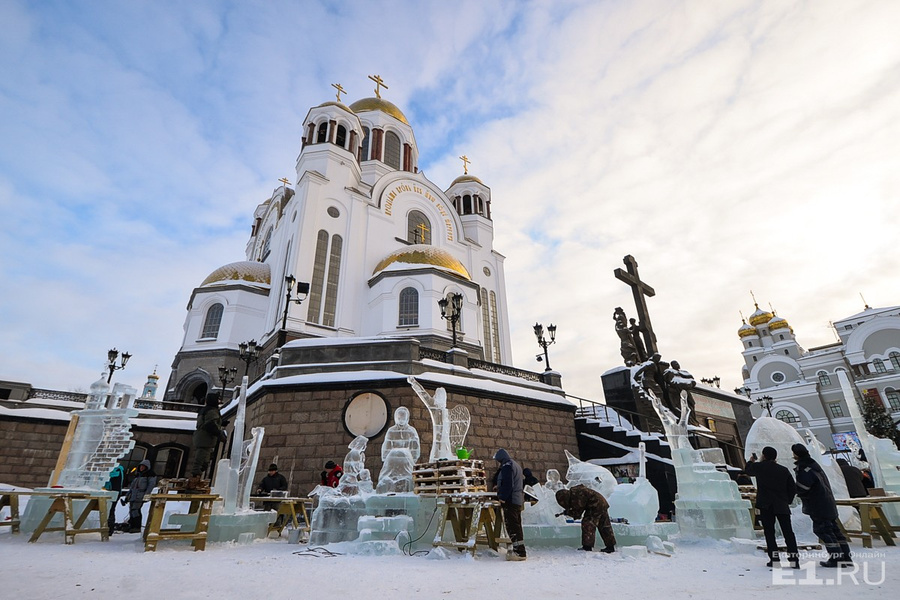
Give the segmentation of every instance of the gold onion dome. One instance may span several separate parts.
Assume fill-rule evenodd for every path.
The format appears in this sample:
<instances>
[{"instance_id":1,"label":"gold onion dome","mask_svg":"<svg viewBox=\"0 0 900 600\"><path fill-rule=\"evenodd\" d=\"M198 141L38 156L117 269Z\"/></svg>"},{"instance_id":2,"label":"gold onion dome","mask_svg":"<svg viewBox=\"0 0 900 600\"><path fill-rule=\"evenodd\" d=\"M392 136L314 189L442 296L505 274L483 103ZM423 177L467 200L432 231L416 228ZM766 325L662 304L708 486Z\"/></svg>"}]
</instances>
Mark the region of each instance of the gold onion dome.
<instances>
[{"instance_id":1,"label":"gold onion dome","mask_svg":"<svg viewBox=\"0 0 900 600\"><path fill-rule=\"evenodd\" d=\"M242 261L225 265L215 270L202 282L200 287L215 284L219 284L234 281L243 281L268 285L271 283L270 268L268 264L258 262Z\"/></svg>"},{"instance_id":2,"label":"gold onion dome","mask_svg":"<svg viewBox=\"0 0 900 600\"><path fill-rule=\"evenodd\" d=\"M753 335L758 335L756 328L748 324L744 321L742 326L738 329L738 334L741 338Z\"/></svg>"},{"instance_id":3,"label":"gold onion dome","mask_svg":"<svg viewBox=\"0 0 900 600\"><path fill-rule=\"evenodd\" d=\"M789 323L783 317L776 316L769 321L768 322L768 326L770 330L774 330L781 329L785 328L790 329Z\"/></svg>"},{"instance_id":4,"label":"gold onion dome","mask_svg":"<svg viewBox=\"0 0 900 600\"><path fill-rule=\"evenodd\" d=\"M345 110L349 112L354 112L342 102L331 101L327 101L319 105L317 108L321 108L331 106L336 106Z\"/></svg>"},{"instance_id":5,"label":"gold onion dome","mask_svg":"<svg viewBox=\"0 0 900 600\"><path fill-rule=\"evenodd\" d=\"M377 274L395 263L414 265L428 265L440 267L454 272L467 280L472 280L465 266L448 252L432 245L417 244L405 247L393 252L378 263L374 270L373 275Z\"/></svg>"},{"instance_id":6,"label":"gold onion dome","mask_svg":"<svg viewBox=\"0 0 900 600\"><path fill-rule=\"evenodd\" d=\"M750 325L756 326L768 323L774 316L772 313L759 308L758 304L755 304L756 308L755 312L750 315L749 320Z\"/></svg>"},{"instance_id":7,"label":"gold onion dome","mask_svg":"<svg viewBox=\"0 0 900 600\"><path fill-rule=\"evenodd\" d=\"M478 178L472 175L465 174L458 177L451 183L451 187L459 183L474 182L479 184L484 185L482 181Z\"/></svg>"},{"instance_id":8,"label":"gold onion dome","mask_svg":"<svg viewBox=\"0 0 900 600\"><path fill-rule=\"evenodd\" d=\"M365 98L352 103L349 108L353 112L357 114L363 112L378 111L383 112L395 118L408 126L409 123L404 115L397 106L392 103L380 98Z\"/></svg>"}]
</instances>

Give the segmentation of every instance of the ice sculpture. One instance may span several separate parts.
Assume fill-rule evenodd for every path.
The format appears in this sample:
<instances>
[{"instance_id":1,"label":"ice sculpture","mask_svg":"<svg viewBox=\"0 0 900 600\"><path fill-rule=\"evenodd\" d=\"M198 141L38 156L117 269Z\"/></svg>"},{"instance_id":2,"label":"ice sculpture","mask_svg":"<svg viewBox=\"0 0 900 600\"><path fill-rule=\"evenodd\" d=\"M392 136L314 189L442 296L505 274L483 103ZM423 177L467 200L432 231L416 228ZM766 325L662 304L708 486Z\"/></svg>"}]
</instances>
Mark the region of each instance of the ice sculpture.
<instances>
[{"instance_id":1,"label":"ice sculpture","mask_svg":"<svg viewBox=\"0 0 900 600\"><path fill-rule=\"evenodd\" d=\"M131 407L119 408L115 407L116 399L114 395L109 398L111 406L106 405L110 389L103 375L92 384L84 409L75 412L78 418L70 451L67 456L65 465L55 484L67 488L78 488L101 489L108 478L109 473L121 457L128 453L134 446L130 420L139 413Z\"/></svg>"},{"instance_id":2,"label":"ice sculpture","mask_svg":"<svg viewBox=\"0 0 900 600\"><path fill-rule=\"evenodd\" d=\"M565 489L565 484L561 480L559 471L555 469L548 469L546 473L546 482L544 485L545 488L551 491L555 494L555 492L561 489Z\"/></svg>"},{"instance_id":3,"label":"ice sculpture","mask_svg":"<svg viewBox=\"0 0 900 600\"><path fill-rule=\"evenodd\" d=\"M892 440L877 437L868 432L865 426L862 414L853 394L849 381L845 372L839 370L837 373L846 403L867 459L876 486L883 488L885 492L900 495L900 452ZM895 503L887 503L882 506L885 514L892 526L900 526L900 507Z\"/></svg>"},{"instance_id":4,"label":"ice sculpture","mask_svg":"<svg viewBox=\"0 0 900 600\"><path fill-rule=\"evenodd\" d=\"M394 411L394 425L387 430L381 450L381 456L383 464L376 490L378 494L391 493L405 493L413 491L413 483L412 474L414 466L420 455L420 441L416 429L409 424L409 409L401 406Z\"/></svg>"},{"instance_id":5,"label":"ice sculpture","mask_svg":"<svg viewBox=\"0 0 900 600\"><path fill-rule=\"evenodd\" d=\"M604 467L579 460L567 450L563 450L568 460L567 483L567 487L571 488L577 485L584 485L601 493L605 498L609 498L618 483L613 474Z\"/></svg>"},{"instance_id":6,"label":"ice sculpture","mask_svg":"<svg viewBox=\"0 0 900 600\"><path fill-rule=\"evenodd\" d=\"M230 515L250 509L250 498L256 473L256 468L265 430L261 427L251 428L251 440L244 441L246 425L246 393L249 381L245 375L239 388L238 404L231 439L232 445L230 458L219 460L213 491L223 498L223 514Z\"/></svg>"},{"instance_id":7,"label":"ice sculpture","mask_svg":"<svg viewBox=\"0 0 900 600\"><path fill-rule=\"evenodd\" d=\"M468 428L468 409L463 412L454 410L458 419L465 419L464 424L461 420L454 427L450 412L447 408L447 397L445 388L437 388L433 397L423 388L413 376L409 376L408 381L416 393L429 410L432 419L433 429L433 437L432 446L428 462L434 462L440 460L451 460L456 458L451 439L452 435L457 436L462 431L462 438L459 442L461 446Z\"/></svg>"},{"instance_id":8,"label":"ice sculpture","mask_svg":"<svg viewBox=\"0 0 900 600\"><path fill-rule=\"evenodd\" d=\"M449 436L451 445L451 449L455 451L461 448L464 448L465 440L469 427L471 419L469 411L465 406L457 405L449 412L450 424L450 429Z\"/></svg>"},{"instance_id":9,"label":"ice sculpture","mask_svg":"<svg viewBox=\"0 0 900 600\"><path fill-rule=\"evenodd\" d=\"M750 502L741 498L737 485L727 474L717 470L714 464L701 460L701 454L689 445L687 425L690 411L685 396L681 395L681 415L679 419L665 407L651 390L645 390L633 382L634 388L652 403L662 422L670 447L675 468L678 491L675 503L677 520L681 535L688 537L710 537L724 540L732 537L753 538L753 531L750 516Z\"/></svg>"},{"instance_id":10,"label":"ice sculpture","mask_svg":"<svg viewBox=\"0 0 900 600\"><path fill-rule=\"evenodd\" d=\"M608 497L610 518L625 518L629 524L644 525L654 523L659 511L659 499L657 491L646 478L646 466L645 445L642 441L639 445L640 462L639 467L639 475L634 483L619 484Z\"/></svg>"},{"instance_id":11,"label":"ice sculpture","mask_svg":"<svg viewBox=\"0 0 900 600\"><path fill-rule=\"evenodd\" d=\"M762 449L768 445L777 451L777 461L789 469L793 469L793 462L791 446L797 443L805 445L806 441L795 428L781 420L765 416L756 418L747 435L745 445L745 459L749 460L752 454L756 454L758 458L762 459Z\"/></svg>"},{"instance_id":12,"label":"ice sculpture","mask_svg":"<svg viewBox=\"0 0 900 600\"><path fill-rule=\"evenodd\" d=\"M312 515L310 545L320 545L356 539L359 535L357 524L360 517L366 514L365 494L360 494L360 475L366 483L362 486L365 491L371 487L371 481L365 468L365 451L368 440L365 436L359 435L348 445L349 451L345 457L343 465L344 473L337 488L326 488L319 485L314 492L319 496L319 502Z\"/></svg>"}]
</instances>

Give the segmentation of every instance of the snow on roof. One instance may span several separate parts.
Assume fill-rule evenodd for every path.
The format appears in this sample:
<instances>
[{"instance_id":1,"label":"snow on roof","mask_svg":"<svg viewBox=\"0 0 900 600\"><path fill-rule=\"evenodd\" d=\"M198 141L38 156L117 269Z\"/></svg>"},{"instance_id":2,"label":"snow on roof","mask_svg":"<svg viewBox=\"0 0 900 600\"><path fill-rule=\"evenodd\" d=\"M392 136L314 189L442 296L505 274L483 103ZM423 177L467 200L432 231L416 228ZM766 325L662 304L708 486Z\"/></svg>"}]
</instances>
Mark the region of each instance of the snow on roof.
<instances>
[{"instance_id":1,"label":"snow on roof","mask_svg":"<svg viewBox=\"0 0 900 600\"><path fill-rule=\"evenodd\" d=\"M71 412L49 408L19 408L13 409L0 406L0 415L5 415L11 417L20 417L36 419L43 419L63 421L67 422L71 420Z\"/></svg>"},{"instance_id":2,"label":"snow on roof","mask_svg":"<svg viewBox=\"0 0 900 600\"><path fill-rule=\"evenodd\" d=\"M179 419L164 419L142 418L139 417L131 419L132 426L147 428L186 431L194 431L196 427L195 421L190 421Z\"/></svg>"}]
</instances>

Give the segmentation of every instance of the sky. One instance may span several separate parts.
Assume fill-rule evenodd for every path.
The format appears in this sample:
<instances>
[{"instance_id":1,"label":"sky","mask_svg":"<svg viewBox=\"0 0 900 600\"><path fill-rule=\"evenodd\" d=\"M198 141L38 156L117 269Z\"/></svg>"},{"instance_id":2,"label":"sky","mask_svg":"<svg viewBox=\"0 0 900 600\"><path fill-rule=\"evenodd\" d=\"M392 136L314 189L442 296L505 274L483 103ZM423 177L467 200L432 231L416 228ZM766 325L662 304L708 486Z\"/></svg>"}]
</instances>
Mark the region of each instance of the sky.
<instances>
[{"instance_id":1,"label":"sky","mask_svg":"<svg viewBox=\"0 0 900 600\"><path fill-rule=\"evenodd\" d=\"M115 378L139 388L155 367L165 381L181 341L190 291L218 266L243 259L254 210L285 177L292 178L308 109L334 98L332 82L344 86L348 103L374 95L369 75L380 74L388 86L382 96L400 107L415 130L421 171L443 189L462 173L462 153L472 160L469 170L491 188L496 250L505 256L514 365L541 371L533 323L559 327L549 358L570 395L601 399L601 373L622 363L611 314L617 305L635 317L630 289L612 275L629 253L637 259L641 276L657 293L647 301L664 360L676 359L699 379L718 376L727 390L742 385L738 328L757 302L788 320L805 349L835 342L829 323L872 307L900 305L897 287L900 178L900 4L893 2L454 1L35 2L0 0L0 232L0 330L4 335L0 379L28 382L39 388L85 391L98 376L110 347L131 352L133 359Z\"/></svg>"}]
</instances>

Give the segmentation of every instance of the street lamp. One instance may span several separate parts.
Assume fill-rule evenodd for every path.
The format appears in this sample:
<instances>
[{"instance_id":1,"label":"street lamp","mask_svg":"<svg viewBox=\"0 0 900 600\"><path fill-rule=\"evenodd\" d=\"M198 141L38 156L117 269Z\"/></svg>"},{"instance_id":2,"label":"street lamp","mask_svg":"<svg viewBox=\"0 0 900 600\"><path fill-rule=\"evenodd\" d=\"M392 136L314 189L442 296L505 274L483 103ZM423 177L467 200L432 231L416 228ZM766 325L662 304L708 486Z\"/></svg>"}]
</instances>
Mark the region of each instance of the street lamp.
<instances>
[{"instance_id":1,"label":"street lamp","mask_svg":"<svg viewBox=\"0 0 900 600\"><path fill-rule=\"evenodd\" d=\"M299 305L308 296L310 288L310 284L296 280L292 275L285 276L286 292L285 305L281 329L282 331L282 344L284 343L286 334L286 320L290 303L294 302ZM292 296L294 285L296 282L296 297Z\"/></svg>"},{"instance_id":2,"label":"street lamp","mask_svg":"<svg viewBox=\"0 0 900 600\"><path fill-rule=\"evenodd\" d=\"M710 378L701 378L701 382L708 385L713 386L720 387L720 377L716 376Z\"/></svg>"},{"instance_id":3,"label":"street lamp","mask_svg":"<svg viewBox=\"0 0 900 600\"><path fill-rule=\"evenodd\" d=\"M463 296L458 293L453 293L449 295L449 300L445 297L438 301L441 312L441 318L450 321L452 331L452 347L456 348L457 342L457 326L461 316Z\"/></svg>"},{"instance_id":4,"label":"street lamp","mask_svg":"<svg viewBox=\"0 0 900 600\"><path fill-rule=\"evenodd\" d=\"M738 395L744 395L749 399L751 396L751 389L747 386L742 386L734 389L734 393Z\"/></svg>"},{"instance_id":5,"label":"street lamp","mask_svg":"<svg viewBox=\"0 0 900 600\"><path fill-rule=\"evenodd\" d=\"M260 352L260 347L255 340L251 340L248 342L241 342L239 345L239 356L242 361L245 362L245 376L249 375L248 374L250 364L258 359Z\"/></svg>"},{"instance_id":6,"label":"street lamp","mask_svg":"<svg viewBox=\"0 0 900 600\"><path fill-rule=\"evenodd\" d=\"M772 417L771 409L773 404L773 397L766 395L758 398L756 401L763 408L767 411L769 417Z\"/></svg>"},{"instance_id":7,"label":"street lamp","mask_svg":"<svg viewBox=\"0 0 900 600\"><path fill-rule=\"evenodd\" d=\"M109 374L107 383L110 384L114 371L124 369L128 361L132 355L124 351L121 356L121 361L120 365L116 365L116 361L119 356L119 351L115 348L108 351L108 364Z\"/></svg>"},{"instance_id":8,"label":"street lamp","mask_svg":"<svg viewBox=\"0 0 900 600\"><path fill-rule=\"evenodd\" d=\"M218 368L222 391L220 393L220 403L224 398L224 392L227 385L235 380L237 371L237 367L228 368L223 365Z\"/></svg>"},{"instance_id":9,"label":"street lamp","mask_svg":"<svg viewBox=\"0 0 900 600\"><path fill-rule=\"evenodd\" d=\"M548 346L555 343L555 336L557 327L552 323L546 328L550 336L549 341L544 338L543 324L537 323L534 326L534 332L539 346L543 348L543 361L546 363L545 371L550 371L551 369L549 362L549 358L547 350ZM541 362L542 358L539 353L536 358L538 362Z\"/></svg>"}]
</instances>

